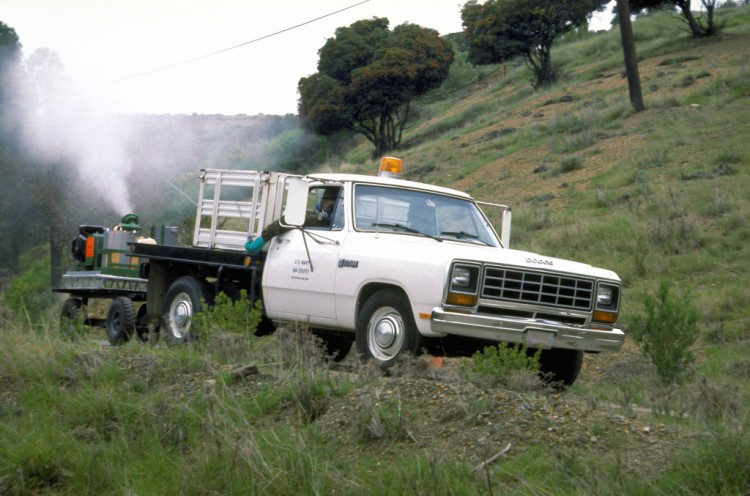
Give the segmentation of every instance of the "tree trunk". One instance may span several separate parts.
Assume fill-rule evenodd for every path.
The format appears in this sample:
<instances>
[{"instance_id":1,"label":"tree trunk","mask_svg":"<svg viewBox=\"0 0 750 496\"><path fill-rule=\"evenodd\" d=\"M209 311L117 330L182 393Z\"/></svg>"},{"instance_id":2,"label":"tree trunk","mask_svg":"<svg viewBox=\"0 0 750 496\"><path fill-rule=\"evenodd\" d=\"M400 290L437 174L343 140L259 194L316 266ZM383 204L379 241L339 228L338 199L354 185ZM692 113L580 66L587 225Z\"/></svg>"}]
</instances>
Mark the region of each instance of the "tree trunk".
<instances>
[{"instance_id":1,"label":"tree trunk","mask_svg":"<svg viewBox=\"0 0 750 496\"><path fill-rule=\"evenodd\" d=\"M683 15L687 22L692 34L692 36L696 38L704 36L704 31L702 27L695 18L692 13L690 7L690 2L681 4L681 8Z\"/></svg>"},{"instance_id":2,"label":"tree trunk","mask_svg":"<svg viewBox=\"0 0 750 496\"><path fill-rule=\"evenodd\" d=\"M540 46L528 52L526 56L527 66L531 68L535 78L534 87L538 88L539 87L546 86L555 82L555 76L552 69L551 56L551 47Z\"/></svg>"},{"instance_id":3,"label":"tree trunk","mask_svg":"<svg viewBox=\"0 0 750 496\"><path fill-rule=\"evenodd\" d=\"M630 15L629 3L628 0L617 0L617 7L621 37L623 47L625 64L628 82L629 95L633 107L636 112L644 111L644 106L641 91L637 59L636 55Z\"/></svg>"}]
</instances>

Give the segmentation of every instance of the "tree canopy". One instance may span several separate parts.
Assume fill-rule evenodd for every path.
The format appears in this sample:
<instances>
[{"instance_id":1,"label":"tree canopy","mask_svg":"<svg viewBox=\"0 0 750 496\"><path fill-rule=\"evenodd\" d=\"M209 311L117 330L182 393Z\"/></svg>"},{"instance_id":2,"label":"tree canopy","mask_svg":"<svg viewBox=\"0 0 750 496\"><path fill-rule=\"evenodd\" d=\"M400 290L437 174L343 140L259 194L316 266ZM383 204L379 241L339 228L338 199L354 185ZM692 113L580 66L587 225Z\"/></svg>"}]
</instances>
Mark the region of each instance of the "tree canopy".
<instances>
[{"instance_id":1,"label":"tree canopy","mask_svg":"<svg viewBox=\"0 0 750 496\"><path fill-rule=\"evenodd\" d=\"M637 13L647 9L668 8L676 8L680 10L685 22L688 26L693 37L697 38L702 37L711 36L717 33L719 28L715 22L714 15L717 4L717 0L700 0L700 4L706 12L706 16L695 16L691 10L691 0L630 0L630 8L632 13Z\"/></svg>"},{"instance_id":2,"label":"tree canopy","mask_svg":"<svg viewBox=\"0 0 750 496\"><path fill-rule=\"evenodd\" d=\"M317 134L330 135L343 131L352 131L363 135L375 145L375 155L381 155L399 146L404 128L408 122L410 107L414 99L440 86L447 77L454 55L451 45L434 30L405 22L390 31L387 17L356 21L351 26L338 28L333 38L329 38L319 52L318 73L299 80L298 87L300 98L298 106L301 119L308 128Z\"/></svg>"},{"instance_id":3,"label":"tree canopy","mask_svg":"<svg viewBox=\"0 0 750 496\"><path fill-rule=\"evenodd\" d=\"M0 170L3 180L0 184L0 229L4 234L0 239L0 276L6 270L14 271L17 267L17 260L25 247L24 245L38 230L33 201L29 198L31 193L28 187L29 177L25 163L19 149L19 132L13 118L13 113L18 104L13 91L18 85L17 79L21 71L21 45L18 36L13 28L0 21ZM31 217L30 222L26 224L19 222L27 212ZM21 232L22 225L26 232Z\"/></svg>"},{"instance_id":4,"label":"tree canopy","mask_svg":"<svg viewBox=\"0 0 750 496\"><path fill-rule=\"evenodd\" d=\"M9 78L12 72L14 72L18 65L21 53L21 45L18 36L13 28L0 21L0 114L4 113L4 109L8 96L6 95Z\"/></svg>"},{"instance_id":5,"label":"tree canopy","mask_svg":"<svg viewBox=\"0 0 750 496\"><path fill-rule=\"evenodd\" d=\"M522 56L534 75L534 86L541 86L555 82L556 75L551 62L551 47L556 38L572 29L585 23L588 17L595 8L600 7L601 3L588 0L560 0L552 2L545 0L489 0L482 4L475 0L471 0L464 5L461 13L465 34L469 47L468 61L480 65L505 62Z\"/></svg>"}]
</instances>

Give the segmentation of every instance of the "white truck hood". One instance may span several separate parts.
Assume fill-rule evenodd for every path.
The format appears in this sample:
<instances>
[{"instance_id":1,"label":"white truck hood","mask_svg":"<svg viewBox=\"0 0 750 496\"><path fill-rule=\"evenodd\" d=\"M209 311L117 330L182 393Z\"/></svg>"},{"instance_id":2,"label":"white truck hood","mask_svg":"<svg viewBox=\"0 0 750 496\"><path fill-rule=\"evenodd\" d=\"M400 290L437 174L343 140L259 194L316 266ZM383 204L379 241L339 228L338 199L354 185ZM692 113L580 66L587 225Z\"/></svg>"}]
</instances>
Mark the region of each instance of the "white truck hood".
<instances>
[{"instance_id":1,"label":"white truck hood","mask_svg":"<svg viewBox=\"0 0 750 496\"><path fill-rule=\"evenodd\" d=\"M510 249L499 248L464 242L449 240L437 241L430 238L400 234L386 235L393 236L392 242L407 245L403 247L407 252L417 249L420 254L420 259L433 261L444 260L447 264L454 260L462 260L516 266L533 270L537 270L580 275L598 279L603 279L620 282L620 277L613 271L574 261L537 254L532 252Z\"/></svg>"}]
</instances>

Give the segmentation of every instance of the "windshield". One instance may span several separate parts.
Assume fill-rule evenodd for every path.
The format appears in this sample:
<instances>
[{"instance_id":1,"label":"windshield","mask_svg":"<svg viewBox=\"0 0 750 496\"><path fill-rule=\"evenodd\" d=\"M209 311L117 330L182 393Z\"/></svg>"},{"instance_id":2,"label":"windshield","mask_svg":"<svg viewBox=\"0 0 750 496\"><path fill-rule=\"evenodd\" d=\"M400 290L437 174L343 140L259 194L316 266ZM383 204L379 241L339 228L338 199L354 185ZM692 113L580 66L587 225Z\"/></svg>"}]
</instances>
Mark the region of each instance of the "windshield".
<instances>
[{"instance_id":1,"label":"windshield","mask_svg":"<svg viewBox=\"0 0 750 496\"><path fill-rule=\"evenodd\" d=\"M476 205L468 200L421 191L369 185L355 185L354 206L355 229L365 231L386 231L429 236L441 241L447 239L496 247L500 245L494 230Z\"/></svg>"}]
</instances>

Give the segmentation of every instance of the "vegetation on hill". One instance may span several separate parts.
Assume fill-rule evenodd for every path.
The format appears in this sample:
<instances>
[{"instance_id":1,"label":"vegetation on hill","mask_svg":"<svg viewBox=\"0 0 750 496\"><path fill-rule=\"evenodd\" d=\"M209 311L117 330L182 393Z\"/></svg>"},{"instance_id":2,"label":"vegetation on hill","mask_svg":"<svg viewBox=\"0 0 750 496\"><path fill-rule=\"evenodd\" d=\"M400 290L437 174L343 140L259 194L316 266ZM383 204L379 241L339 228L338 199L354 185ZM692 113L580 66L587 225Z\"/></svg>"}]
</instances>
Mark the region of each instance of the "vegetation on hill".
<instances>
[{"instance_id":1,"label":"vegetation on hill","mask_svg":"<svg viewBox=\"0 0 750 496\"><path fill-rule=\"evenodd\" d=\"M748 211L746 164L750 161L747 114L750 107L750 63L745 48L750 38L748 7L719 9L725 27L722 36L698 40L690 39L679 20L665 12L639 19L634 25L646 111L636 114L630 109L617 30L589 35L578 34L556 47L555 57L563 62L564 80L549 88L533 90L523 65L509 65L475 72L476 82L469 85L471 67L457 60L452 76L467 82L421 106L422 120L405 134L403 148L399 153L407 165L405 177L467 190L478 199L512 205L514 212L513 247L580 260L616 270L624 280L626 290L625 321L643 293L665 279L694 290L693 298L707 327L721 327L723 335L743 336L750 326L744 284L747 250L744 245L750 232L742 225ZM365 147L353 149L338 167L368 174L373 168Z\"/></svg>"},{"instance_id":2,"label":"vegetation on hill","mask_svg":"<svg viewBox=\"0 0 750 496\"><path fill-rule=\"evenodd\" d=\"M553 58L561 64L561 79L551 87L533 89L524 66L509 64L474 69L460 51L444 87L417 102L418 122L405 132L401 151L408 178L460 188L480 199L514 206L513 246L608 267L621 274L624 286L622 325L638 336L619 353L586 356L579 381L566 392L545 389L521 366L509 370L502 351L471 363L445 360L439 369L427 358L403 362L386 377L351 358L338 368L327 366L311 336L289 328L263 339L248 335L243 312L232 306L222 330L206 329L204 341L183 348L146 347L134 341L118 349L97 344L102 335L85 330L66 341L56 332L55 312L43 298L23 299L39 293L42 252L22 259L23 275L6 289L0 309L0 482L1 494L212 493L290 494L747 494L750 487L750 386L750 288L746 283L750 269L750 178L747 165L750 160L750 6L721 8L716 13L724 28L719 36L693 40L680 20L663 11L634 22L646 111L635 113L630 109L618 33L571 34L553 47ZM372 174L371 146L365 141L328 156L327 169ZM294 131L273 143L287 154L304 135Z\"/></svg>"}]
</instances>

